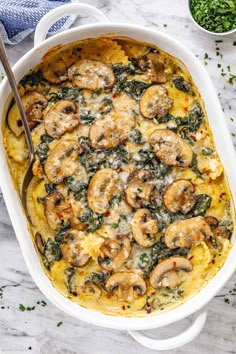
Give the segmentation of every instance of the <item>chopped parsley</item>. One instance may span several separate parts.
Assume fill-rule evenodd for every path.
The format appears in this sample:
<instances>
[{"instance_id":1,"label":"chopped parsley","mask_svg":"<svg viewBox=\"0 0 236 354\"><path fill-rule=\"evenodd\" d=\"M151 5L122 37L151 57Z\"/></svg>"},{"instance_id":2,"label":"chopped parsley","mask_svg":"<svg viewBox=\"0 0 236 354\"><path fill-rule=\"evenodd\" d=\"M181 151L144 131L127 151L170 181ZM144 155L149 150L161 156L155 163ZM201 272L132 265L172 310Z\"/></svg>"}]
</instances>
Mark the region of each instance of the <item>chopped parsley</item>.
<instances>
[{"instance_id":1,"label":"chopped parsley","mask_svg":"<svg viewBox=\"0 0 236 354\"><path fill-rule=\"evenodd\" d=\"M225 32L230 30L236 28L236 15L235 17L236 9L236 0L191 0L190 4L190 8L192 15L195 20L199 25L207 30L212 32L219 33Z\"/></svg>"}]
</instances>

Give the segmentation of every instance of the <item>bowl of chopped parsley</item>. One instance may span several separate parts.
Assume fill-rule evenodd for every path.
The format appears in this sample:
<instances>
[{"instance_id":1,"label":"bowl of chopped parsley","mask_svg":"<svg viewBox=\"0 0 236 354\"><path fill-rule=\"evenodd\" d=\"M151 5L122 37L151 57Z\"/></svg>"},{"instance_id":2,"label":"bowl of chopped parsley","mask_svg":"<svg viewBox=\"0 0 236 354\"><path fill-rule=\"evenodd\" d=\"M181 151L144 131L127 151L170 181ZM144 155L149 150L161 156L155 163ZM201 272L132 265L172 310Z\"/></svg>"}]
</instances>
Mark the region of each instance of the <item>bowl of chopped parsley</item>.
<instances>
[{"instance_id":1,"label":"bowl of chopped parsley","mask_svg":"<svg viewBox=\"0 0 236 354\"><path fill-rule=\"evenodd\" d=\"M226 35L232 33L236 31L236 0L189 0L188 5L190 14L195 24L205 32L217 35Z\"/></svg>"}]
</instances>

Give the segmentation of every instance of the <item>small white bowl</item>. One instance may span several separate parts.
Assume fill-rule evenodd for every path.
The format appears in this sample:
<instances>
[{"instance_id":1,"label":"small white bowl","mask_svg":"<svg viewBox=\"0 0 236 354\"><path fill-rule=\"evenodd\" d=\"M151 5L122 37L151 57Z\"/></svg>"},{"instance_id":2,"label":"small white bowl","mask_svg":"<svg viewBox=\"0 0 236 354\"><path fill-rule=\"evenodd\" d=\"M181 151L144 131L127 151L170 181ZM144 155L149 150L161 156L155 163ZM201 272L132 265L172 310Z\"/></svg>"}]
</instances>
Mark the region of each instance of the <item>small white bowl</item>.
<instances>
[{"instance_id":1,"label":"small white bowl","mask_svg":"<svg viewBox=\"0 0 236 354\"><path fill-rule=\"evenodd\" d=\"M195 25L200 29L205 32L209 34L212 34L218 36L223 36L231 34L235 32L236 32L236 28L232 29L228 31L222 32L216 32L210 31L206 29L200 25L196 22L193 16L190 8L190 4L192 0L188 0L188 12L190 17Z\"/></svg>"}]
</instances>

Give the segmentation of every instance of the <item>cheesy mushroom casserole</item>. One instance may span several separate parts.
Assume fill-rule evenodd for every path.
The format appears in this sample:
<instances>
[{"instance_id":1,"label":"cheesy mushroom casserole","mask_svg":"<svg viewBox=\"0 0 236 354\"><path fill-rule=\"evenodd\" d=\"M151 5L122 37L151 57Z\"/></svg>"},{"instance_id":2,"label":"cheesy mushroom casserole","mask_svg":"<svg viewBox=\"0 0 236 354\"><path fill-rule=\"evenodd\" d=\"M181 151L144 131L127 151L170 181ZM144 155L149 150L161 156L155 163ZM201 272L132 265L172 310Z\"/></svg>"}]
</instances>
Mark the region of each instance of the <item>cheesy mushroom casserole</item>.
<instances>
[{"instance_id":1,"label":"cheesy mushroom casserole","mask_svg":"<svg viewBox=\"0 0 236 354\"><path fill-rule=\"evenodd\" d=\"M205 286L223 265L231 247L231 238L234 217L230 194L222 165L218 157L202 100L196 87L183 63L156 47L124 38L99 38L77 42L72 45L54 49L46 55L41 64L33 70L20 81L19 87L32 135L36 156L33 168L34 176L28 190L27 202L31 221L30 227L35 245L45 271L53 284L63 295L82 306L112 315L138 316L165 311L182 303ZM28 164L28 154L21 120L14 101L8 112L6 125L4 129L4 140L13 181L19 190Z\"/></svg>"}]
</instances>

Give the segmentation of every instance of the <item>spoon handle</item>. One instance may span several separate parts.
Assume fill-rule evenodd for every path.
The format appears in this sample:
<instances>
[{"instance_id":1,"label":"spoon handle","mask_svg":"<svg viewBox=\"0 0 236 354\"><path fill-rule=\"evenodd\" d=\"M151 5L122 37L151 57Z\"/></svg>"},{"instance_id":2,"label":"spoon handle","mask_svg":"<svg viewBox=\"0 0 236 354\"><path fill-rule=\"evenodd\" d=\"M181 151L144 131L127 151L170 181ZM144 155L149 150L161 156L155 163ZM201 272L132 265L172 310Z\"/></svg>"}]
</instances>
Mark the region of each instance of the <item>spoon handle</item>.
<instances>
[{"instance_id":1,"label":"spoon handle","mask_svg":"<svg viewBox=\"0 0 236 354\"><path fill-rule=\"evenodd\" d=\"M29 129L27 117L26 117L23 105L18 91L16 82L8 60L6 50L1 35L0 36L0 59L4 68L9 83L11 87L16 104L20 113L20 114L22 121L25 134L26 141L28 148L29 154L29 158L30 162L33 160L34 156L34 150L30 129Z\"/></svg>"}]
</instances>

